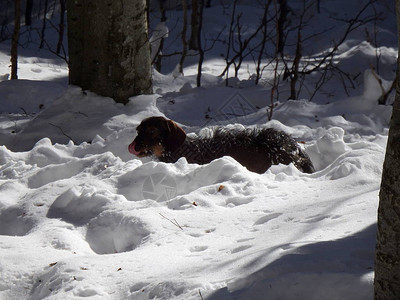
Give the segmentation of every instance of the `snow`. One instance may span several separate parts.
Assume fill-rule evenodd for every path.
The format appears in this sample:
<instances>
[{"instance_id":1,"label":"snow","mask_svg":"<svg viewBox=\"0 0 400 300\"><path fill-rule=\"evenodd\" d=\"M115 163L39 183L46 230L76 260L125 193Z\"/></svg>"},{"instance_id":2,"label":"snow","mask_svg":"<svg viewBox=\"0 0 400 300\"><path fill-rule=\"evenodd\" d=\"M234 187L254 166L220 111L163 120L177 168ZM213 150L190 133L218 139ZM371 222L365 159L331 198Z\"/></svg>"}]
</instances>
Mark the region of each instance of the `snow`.
<instances>
[{"instance_id":1,"label":"snow","mask_svg":"<svg viewBox=\"0 0 400 300\"><path fill-rule=\"evenodd\" d=\"M67 84L68 71L65 62L41 51L20 48L20 81L7 81L5 76L9 71L8 43L0 45L0 99L0 299L179 299L371 299L373 295L373 273L376 220L381 175L391 111L391 105L378 105L381 89L377 77L388 90L394 77L397 47L394 34L392 43L378 48L355 38L342 47L336 59L359 76L360 84L346 96L339 81L329 83L326 89L334 92L330 99L322 95L310 102L307 98L289 101L282 95L273 113L273 119L268 121L267 112L269 85L252 85L245 71L227 87L219 75L223 60L215 57L206 61L202 88L195 88L195 65L188 65L183 76L154 72L154 95L134 96L126 106ZM317 170L314 174L303 174L293 166L276 165L261 175L250 172L230 157L219 158L203 166L190 164L183 158L172 164L161 163L150 158L138 159L129 153L127 147L137 134L135 128L145 117L163 115L176 121L190 134L206 135L210 126L221 125L232 126L273 127L291 134L308 153ZM361 60L374 61L376 49L380 50L382 76L372 72L368 64ZM236 111L238 102L246 115L228 114ZM209 19L220 22L218 13ZM162 32L169 32L163 23Z\"/></svg>"}]
</instances>

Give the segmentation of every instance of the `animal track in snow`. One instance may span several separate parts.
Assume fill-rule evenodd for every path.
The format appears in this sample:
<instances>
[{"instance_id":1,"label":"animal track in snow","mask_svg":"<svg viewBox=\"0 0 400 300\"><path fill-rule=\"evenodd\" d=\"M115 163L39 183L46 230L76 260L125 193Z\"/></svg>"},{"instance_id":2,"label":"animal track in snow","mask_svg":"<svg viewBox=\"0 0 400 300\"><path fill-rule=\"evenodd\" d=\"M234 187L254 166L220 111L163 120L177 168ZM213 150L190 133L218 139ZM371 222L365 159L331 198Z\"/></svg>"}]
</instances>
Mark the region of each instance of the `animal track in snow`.
<instances>
[{"instance_id":1,"label":"animal track in snow","mask_svg":"<svg viewBox=\"0 0 400 300\"><path fill-rule=\"evenodd\" d=\"M146 225L138 218L125 216L119 213L111 212L104 212L97 217L90 221L87 230L86 239L93 251L99 254L107 254L125 252L130 251L138 247L150 233L146 228Z\"/></svg>"},{"instance_id":2,"label":"animal track in snow","mask_svg":"<svg viewBox=\"0 0 400 300\"><path fill-rule=\"evenodd\" d=\"M302 221L301 223L315 223L331 217L330 215L316 215L308 217L306 221Z\"/></svg>"},{"instance_id":3,"label":"animal track in snow","mask_svg":"<svg viewBox=\"0 0 400 300\"><path fill-rule=\"evenodd\" d=\"M24 236L35 226L36 222L33 218L25 214L24 209L17 207L11 207L1 211L0 216L0 235L17 236Z\"/></svg>"},{"instance_id":4,"label":"animal track in snow","mask_svg":"<svg viewBox=\"0 0 400 300\"><path fill-rule=\"evenodd\" d=\"M254 197L252 196L240 196L236 197L231 197L226 200L226 205L229 207L233 207L242 205L247 204L253 201L254 199Z\"/></svg>"},{"instance_id":5,"label":"animal track in snow","mask_svg":"<svg viewBox=\"0 0 400 300\"><path fill-rule=\"evenodd\" d=\"M282 215L282 213L271 213L273 214L269 214L262 217L257 220L254 224L255 225L259 225L264 224L270 221L271 220L276 218Z\"/></svg>"},{"instance_id":6,"label":"animal track in snow","mask_svg":"<svg viewBox=\"0 0 400 300\"><path fill-rule=\"evenodd\" d=\"M192 252L202 252L208 249L208 246L194 246L189 249L191 253Z\"/></svg>"},{"instance_id":7,"label":"animal track in snow","mask_svg":"<svg viewBox=\"0 0 400 300\"><path fill-rule=\"evenodd\" d=\"M109 202L112 195L108 195L109 192L105 191L104 192L96 191L92 188L82 188L79 190L74 187L68 190L59 196L50 207L48 212L47 217L52 218L58 218L78 226L85 224L104 210L104 206Z\"/></svg>"},{"instance_id":8,"label":"animal track in snow","mask_svg":"<svg viewBox=\"0 0 400 300\"><path fill-rule=\"evenodd\" d=\"M231 254L232 254L244 251L252 247L251 245L242 245L244 246L240 246L231 250Z\"/></svg>"}]
</instances>

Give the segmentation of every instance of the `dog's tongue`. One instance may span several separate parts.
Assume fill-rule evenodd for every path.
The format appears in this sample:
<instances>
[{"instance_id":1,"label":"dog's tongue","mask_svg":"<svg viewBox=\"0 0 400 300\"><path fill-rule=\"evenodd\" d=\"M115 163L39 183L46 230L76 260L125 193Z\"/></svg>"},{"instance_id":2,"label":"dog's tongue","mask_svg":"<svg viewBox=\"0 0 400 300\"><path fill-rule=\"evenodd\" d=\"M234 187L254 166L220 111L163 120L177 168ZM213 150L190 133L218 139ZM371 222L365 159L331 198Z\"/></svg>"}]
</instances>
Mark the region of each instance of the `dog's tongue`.
<instances>
[{"instance_id":1,"label":"dog's tongue","mask_svg":"<svg viewBox=\"0 0 400 300\"><path fill-rule=\"evenodd\" d=\"M136 142L134 141L129 145L128 149L130 153L135 155L137 156L141 153L137 151L136 152L135 146Z\"/></svg>"}]
</instances>

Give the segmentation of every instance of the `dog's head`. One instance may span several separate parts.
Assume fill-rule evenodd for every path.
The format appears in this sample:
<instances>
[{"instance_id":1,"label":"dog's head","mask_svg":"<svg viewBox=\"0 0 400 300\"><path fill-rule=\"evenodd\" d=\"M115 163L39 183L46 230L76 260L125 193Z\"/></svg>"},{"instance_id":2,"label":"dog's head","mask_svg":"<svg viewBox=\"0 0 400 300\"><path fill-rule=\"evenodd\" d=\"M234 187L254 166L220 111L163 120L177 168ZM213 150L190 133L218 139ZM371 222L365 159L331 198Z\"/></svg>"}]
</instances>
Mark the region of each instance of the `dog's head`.
<instances>
[{"instance_id":1,"label":"dog's head","mask_svg":"<svg viewBox=\"0 0 400 300\"><path fill-rule=\"evenodd\" d=\"M168 120L163 117L150 117L143 120L140 125L137 126L137 136L128 148L129 152L139 157L143 157L153 155L160 157L167 153L171 153L181 146L185 140L186 136L185 132L176 123L171 120Z\"/></svg>"}]
</instances>

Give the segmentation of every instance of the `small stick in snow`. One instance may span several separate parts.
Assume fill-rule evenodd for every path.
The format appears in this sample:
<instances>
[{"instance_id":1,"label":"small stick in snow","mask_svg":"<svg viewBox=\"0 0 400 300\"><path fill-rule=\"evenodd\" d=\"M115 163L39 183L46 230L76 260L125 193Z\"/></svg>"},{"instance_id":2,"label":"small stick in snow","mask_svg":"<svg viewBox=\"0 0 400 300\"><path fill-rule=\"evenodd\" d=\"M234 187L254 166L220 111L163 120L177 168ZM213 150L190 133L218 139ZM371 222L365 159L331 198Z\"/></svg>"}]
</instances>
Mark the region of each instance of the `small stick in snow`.
<instances>
[{"instance_id":1,"label":"small stick in snow","mask_svg":"<svg viewBox=\"0 0 400 300\"><path fill-rule=\"evenodd\" d=\"M71 138L73 137L71 137L65 133L61 127L57 125L53 124L49 122L48 124L57 128L61 131L61 133L72 141L75 143L73 144L78 144Z\"/></svg>"},{"instance_id":2,"label":"small stick in snow","mask_svg":"<svg viewBox=\"0 0 400 300\"><path fill-rule=\"evenodd\" d=\"M172 224L176 226L180 229L183 230L183 229L175 219L172 220L166 217L160 213L159 213L161 217L167 220L172 223Z\"/></svg>"}]
</instances>

